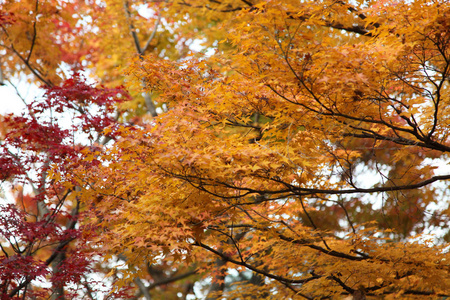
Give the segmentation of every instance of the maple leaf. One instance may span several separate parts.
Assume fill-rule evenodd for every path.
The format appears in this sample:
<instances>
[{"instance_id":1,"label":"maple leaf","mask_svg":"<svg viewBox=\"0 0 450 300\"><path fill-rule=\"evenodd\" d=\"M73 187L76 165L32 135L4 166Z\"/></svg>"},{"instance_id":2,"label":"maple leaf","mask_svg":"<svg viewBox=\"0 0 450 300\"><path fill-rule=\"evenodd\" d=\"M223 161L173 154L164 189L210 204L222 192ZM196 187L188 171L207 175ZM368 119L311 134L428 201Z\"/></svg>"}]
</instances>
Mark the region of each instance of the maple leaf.
<instances>
[{"instance_id":1,"label":"maple leaf","mask_svg":"<svg viewBox=\"0 0 450 300\"><path fill-rule=\"evenodd\" d=\"M36 298L102 298L87 279L91 273L109 275L111 298L163 298L194 297L193 283L207 287L208 298L290 298L395 297L445 297L450 295L448 242L449 200L447 185L450 176L445 168L438 167L448 160L449 147L449 5L444 1L276 1L207 0L168 2L147 2L114 0L78 2L20 0L1 3L1 73L7 79L27 76L30 81L44 83L43 96L27 104L25 114L2 116L0 169L4 183L12 189L14 204L2 207L0 268L9 276L1 292L9 297ZM208 55L193 52L190 46L201 43ZM81 70L101 85L89 84ZM435 233L433 244L421 234ZM48 281L50 288L43 288L36 280ZM98 256L106 261L90 264Z\"/></svg>"}]
</instances>

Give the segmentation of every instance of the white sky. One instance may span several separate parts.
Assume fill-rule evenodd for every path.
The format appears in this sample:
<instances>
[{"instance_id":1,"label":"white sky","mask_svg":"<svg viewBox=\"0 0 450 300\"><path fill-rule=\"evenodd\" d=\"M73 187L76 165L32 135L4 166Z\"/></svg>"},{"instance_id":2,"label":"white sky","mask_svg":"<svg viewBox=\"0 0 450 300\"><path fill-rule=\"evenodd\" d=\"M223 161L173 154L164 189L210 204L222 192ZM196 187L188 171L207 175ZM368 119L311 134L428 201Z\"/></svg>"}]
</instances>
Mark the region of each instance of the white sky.
<instances>
[{"instance_id":1,"label":"white sky","mask_svg":"<svg viewBox=\"0 0 450 300\"><path fill-rule=\"evenodd\" d=\"M20 114L24 110L25 106L23 102L17 94L14 88L7 82L6 85L0 86L0 114L4 114L11 113ZM17 87L23 98L29 103L38 95L40 94L40 90L34 85L23 82L17 83Z\"/></svg>"}]
</instances>

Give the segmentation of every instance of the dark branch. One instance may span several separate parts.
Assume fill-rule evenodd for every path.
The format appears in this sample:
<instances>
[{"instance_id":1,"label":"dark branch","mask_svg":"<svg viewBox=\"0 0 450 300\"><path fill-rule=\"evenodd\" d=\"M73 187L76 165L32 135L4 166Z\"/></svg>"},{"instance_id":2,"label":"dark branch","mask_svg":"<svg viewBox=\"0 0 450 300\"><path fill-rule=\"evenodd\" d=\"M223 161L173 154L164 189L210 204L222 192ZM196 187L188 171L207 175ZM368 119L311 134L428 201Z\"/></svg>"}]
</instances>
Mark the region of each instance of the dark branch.
<instances>
[{"instance_id":1,"label":"dark branch","mask_svg":"<svg viewBox=\"0 0 450 300\"><path fill-rule=\"evenodd\" d=\"M33 24L33 35L30 50L28 55L26 59L26 62L29 62L30 59L36 42L37 32L37 20L38 10L39 0L36 0L35 11L35 18Z\"/></svg>"},{"instance_id":2,"label":"dark branch","mask_svg":"<svg viewBox=\"0 0 450 300\"><path fill-rule=\"evenodd\" d=\"M257 273L267 277L278 281L282 283L295 284L303 284L312 280L320 278L320 276L313 276L308 278L302 279L293 279L287 278L277 275L275 275L263 270L261 270L245 262L236 260L219 251L216 250L200 242L196 241L193 245L198 246L207 250L222 258L225 261L230 262L237 265L243 266Z\"/></svg>"}]
</instances>

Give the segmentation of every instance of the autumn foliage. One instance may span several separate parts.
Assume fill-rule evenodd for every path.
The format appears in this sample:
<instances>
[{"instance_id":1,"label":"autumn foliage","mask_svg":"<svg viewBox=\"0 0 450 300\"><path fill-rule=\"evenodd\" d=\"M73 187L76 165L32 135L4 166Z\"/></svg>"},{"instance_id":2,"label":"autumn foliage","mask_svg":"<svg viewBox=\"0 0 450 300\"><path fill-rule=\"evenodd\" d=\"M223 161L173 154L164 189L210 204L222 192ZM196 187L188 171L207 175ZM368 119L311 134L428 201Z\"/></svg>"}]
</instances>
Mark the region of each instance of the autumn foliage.
<instances>
[{"instance_id":1,"label":"autumn foliage","mask_svg":"<svg viewBox=\"0 0 450 300\"><path fill-rule=\"evenodd\" d=\"M101 296L131 299L195 299L345 299L416 299L450 297L449 164L450 140L450 5L445 1L337 1L269 1L241 0L161 1L149 2L108 0L101 3L76 3L30 2L30 18L18 15L16 2L5 2L0 18L3 49L9 58L2 63L3 73L12 78L29 75L44 84L45 96L30 103L24 116L3 115L0 166L3 181L15 190L14 203L1 205L0 226L2 253L0 260L2 297L96 298ZM201 40L204 52L195 52L197 47ZM102 288L98 278L108 281ZM88 83L89 76L100 84Z\"/></svg>"}]
</instances>

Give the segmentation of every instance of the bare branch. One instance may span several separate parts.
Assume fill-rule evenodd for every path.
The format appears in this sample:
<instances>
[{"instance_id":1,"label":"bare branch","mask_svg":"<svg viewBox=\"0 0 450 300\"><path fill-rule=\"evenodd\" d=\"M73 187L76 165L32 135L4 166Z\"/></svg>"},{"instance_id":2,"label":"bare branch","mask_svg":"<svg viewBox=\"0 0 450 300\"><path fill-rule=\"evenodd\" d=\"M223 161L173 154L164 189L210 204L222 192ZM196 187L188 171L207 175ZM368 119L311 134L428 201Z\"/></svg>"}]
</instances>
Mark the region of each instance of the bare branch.
<instances>
[{"instance_id":1,"label":"bare branch","mask_svg":"<svg viewBox=\"0 0 450 300\"><path fill-rule=\"evenodd\" d=\"M161 13L159 13L158 18L156 22L153 30L150 36L139 54L142 55L146 52L149 47L150 44L153 40L155 36L161 20Z\"/></svg>"},{"instance_id":2,"label":"bare branch","mask_svg":"<svg viewBox=\"0 0 450 300\"><path fill-rule=\"evenodd\" d=\"M37 32L37 20L38 10L39 0L36 0L35 11L35 15L33 25L33 35L31 45L28 56L27 55L26 62L29 62L30 59L36 42Z\"/></svg>"},{"instance_id":3,"label":"bare branch","mask_svg":"<svg viewBox=\"0 0 450 300\"><path fill-rule=\"evenodd\" d=\"M141 49L139 40L137 35L136 30L133 23L131 19L131 14L128 0L125 0L124 3L124 8L129 25L130 33L131 34L134 41L134 44L137 51L137 53L141 54L142 53L142 49Z\"/></svg>"}]
</instances>

